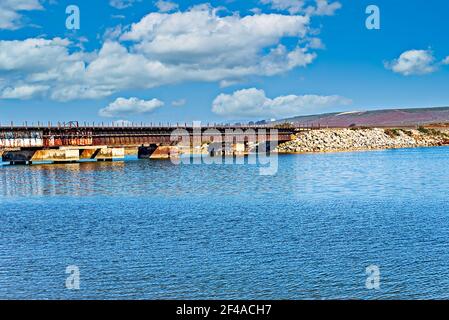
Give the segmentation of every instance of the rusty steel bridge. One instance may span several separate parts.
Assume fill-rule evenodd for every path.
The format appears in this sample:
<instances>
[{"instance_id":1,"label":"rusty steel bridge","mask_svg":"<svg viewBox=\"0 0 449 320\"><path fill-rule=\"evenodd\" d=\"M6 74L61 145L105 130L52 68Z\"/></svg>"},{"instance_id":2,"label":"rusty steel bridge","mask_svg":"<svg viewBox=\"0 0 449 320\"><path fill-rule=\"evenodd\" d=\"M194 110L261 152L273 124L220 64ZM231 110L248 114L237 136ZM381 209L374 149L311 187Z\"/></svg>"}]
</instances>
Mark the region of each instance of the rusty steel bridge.
<instances>
[{"instance_id":1,"label":"rusty steel bridge","mask_svg":"<svg viewBox=\"0 0 449 320\"><path fill-rule=\"evenodd\" d=\"M49 124L45 126L40 124L29 126L25 124L20 126L10 125L0 125L0 149L19 148L54 148L72 146L97 146L120 147L129 147L153 144L164 145L174 144L171 136L177 128L181 132L188 132L189 136L201 135L205 139L215 135L233 135L236 139L243 139L252 133L256 133L258 142L275 140L282 142L289 141L297 129L287 128L279 128L262 125L208 125L200 127L185 124L181 125L154 125L132 124L119 126L115 125L93 124L87 124L80 126L76 123L53 125ZM271 135L276 131L276 136Z\"/></svg>"}]
</instances>

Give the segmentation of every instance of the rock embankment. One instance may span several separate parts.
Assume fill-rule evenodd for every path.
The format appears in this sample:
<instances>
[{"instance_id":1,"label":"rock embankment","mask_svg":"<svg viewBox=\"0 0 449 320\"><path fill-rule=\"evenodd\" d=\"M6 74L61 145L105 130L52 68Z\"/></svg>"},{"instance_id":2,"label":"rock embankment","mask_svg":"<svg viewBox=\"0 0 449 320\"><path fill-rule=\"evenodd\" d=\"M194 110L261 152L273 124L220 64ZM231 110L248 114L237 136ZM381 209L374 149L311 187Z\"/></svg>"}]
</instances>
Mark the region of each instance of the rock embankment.
<instances>
[{"instance_id":1,"label":"rock embankment","mask_svg":"<svg viewBox=\"0 0 449 320\"><path fill-rule=\"evenodd\" d=\"M297 134L295 139L286 143L279 145L277 151L281 153L297 153L320 152L332 152L381 149L405 148L439 146L449 144L449 131L445 130L440 130L420 128L416 130L392 129L387 129L373 128L371 129L327 129L302 132Z\"/></svg>"}]
</instances>

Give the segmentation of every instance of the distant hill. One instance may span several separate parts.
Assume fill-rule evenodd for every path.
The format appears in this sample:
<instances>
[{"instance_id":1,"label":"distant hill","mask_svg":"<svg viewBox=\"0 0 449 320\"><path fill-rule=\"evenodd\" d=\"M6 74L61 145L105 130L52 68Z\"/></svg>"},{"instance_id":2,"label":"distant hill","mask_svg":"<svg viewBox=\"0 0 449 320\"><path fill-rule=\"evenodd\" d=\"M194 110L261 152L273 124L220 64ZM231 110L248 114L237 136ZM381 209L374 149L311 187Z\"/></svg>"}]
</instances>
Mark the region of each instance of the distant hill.
<instances>
[{"instance_id":1,"label":"distant hill","mask_svg":"<svg viewBox=\"0 0 449 320\"><path fill-rule=\"evenodd\" d=\"M440 107L436 108L397 109L376 110L370 111L359 111L335 113L305 116L301 116L275 121L275 124L289 123L293 123L297 125L307 125L337 127L364 126L374 127L405 126L411 126L437 124L449 124L449 107Z\"/></svg>"}]
</instances>

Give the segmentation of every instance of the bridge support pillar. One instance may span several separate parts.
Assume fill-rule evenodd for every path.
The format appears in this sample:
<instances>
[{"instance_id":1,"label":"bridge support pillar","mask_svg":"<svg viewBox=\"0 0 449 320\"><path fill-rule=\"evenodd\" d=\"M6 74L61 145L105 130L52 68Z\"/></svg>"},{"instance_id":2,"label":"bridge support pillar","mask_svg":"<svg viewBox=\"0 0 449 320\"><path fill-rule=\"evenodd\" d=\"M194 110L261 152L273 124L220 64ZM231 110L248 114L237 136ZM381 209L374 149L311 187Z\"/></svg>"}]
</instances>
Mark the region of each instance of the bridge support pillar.
<instances>
[{"instance_id":1,"label":"bridge support pillar","mask_svg":"<svg viewBox=\"0 0 449 320\"><path fill-rule=\"evenodd\" d=\"M29 150L5 151L2 156L2 161L6 162L10 162L12 164L30 164L34 163L57 162L74 162L79 160L79 155L78 150L68 150L50 149L46 150L42 149L33 150Z\"/></svg>"},{"instance_id":2,"label":"bridge support pillar","mask_svg":"<svg viewBox=\"0 0 449 320\"><path fill-rule=\"evenodd\" d=\"M174 156L178 156L179 152L178 148L174 146L166 146L160 145L152 144L149 146L143 146L139 147L138 152L138 158L141 159L168 159Z\"/></svg>"},{"instance_id":3,"label":"bridge support pillar","mask_svg":"<svg viewBox=\"0 0 449 320\"><path fill-rule=\"evenodd\" d=\"M100 161L106 161L123 160L125 156L124 148L106 148L108 147L94 148L90 147L86 149L82 147L76 148L69 148L53 149L27 149L12 151L7 151L2 154L2 161L12 164L28 164L51 163L60 163L77 162L89 159Z\"/></svg>"},{"instance_id":4,"label":"bridge support pillar","mask_svg":"<svg viewBox=\"0 0 449 320\"><path fill-rule=\"evenodd\" d=\"M110 161L123 160L125 157L125 149L123 148L101 148L103 149L99 149L99 151L95 158L99 161Z\"/></svg>"}]
</instances>

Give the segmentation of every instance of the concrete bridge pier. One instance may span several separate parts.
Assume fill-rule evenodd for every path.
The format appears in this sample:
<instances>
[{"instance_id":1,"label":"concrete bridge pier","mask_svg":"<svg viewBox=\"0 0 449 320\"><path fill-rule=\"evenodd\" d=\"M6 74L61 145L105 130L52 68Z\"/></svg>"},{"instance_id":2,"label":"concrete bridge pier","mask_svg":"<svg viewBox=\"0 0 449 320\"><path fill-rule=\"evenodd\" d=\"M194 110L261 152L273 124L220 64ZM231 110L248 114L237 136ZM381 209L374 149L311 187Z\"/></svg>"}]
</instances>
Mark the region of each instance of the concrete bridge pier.
<instances>
[{"instance_id":1,"label":"concrete bridge pier","mask_svg":"<svg viewBox=\"0 0 449 320\"><path fill-rule=\"evenodd\" d=\"M57 149L22 148L21 150L7 151L3 152L2 157L2 162L8 162L13 165L16 164L29 164L52 163L68 163L79 162L88 160L97 161L115 161L124 159L124 148L111 148L100 146L102 147L61 147Z\"/></svg>"},{"instance_id":2,"label":"concrete bridge pier","mask_svg":"<svg viewBox=\"0 0 449 320\"><path fill-rule=\"evenodd\" d=\"M248 151L247 147L245 143L228 143L225 142L221 143L210 143L208 147L208 152L210 156L244 156Z\"/></svg>"},{"instance_id":3,"label":"concrete bridge pier","mask_svg":"<svg viewBox=\"0 0 449 320\"><path fill-rule=\"evenodd\" d=\"M142 146L138 148L138 158L141 159L169 159L174 156L176 157L179 156L179 151L178 147L174 146L153 144L148 145L150 146Z\"/></svg>"}]
</instances>

